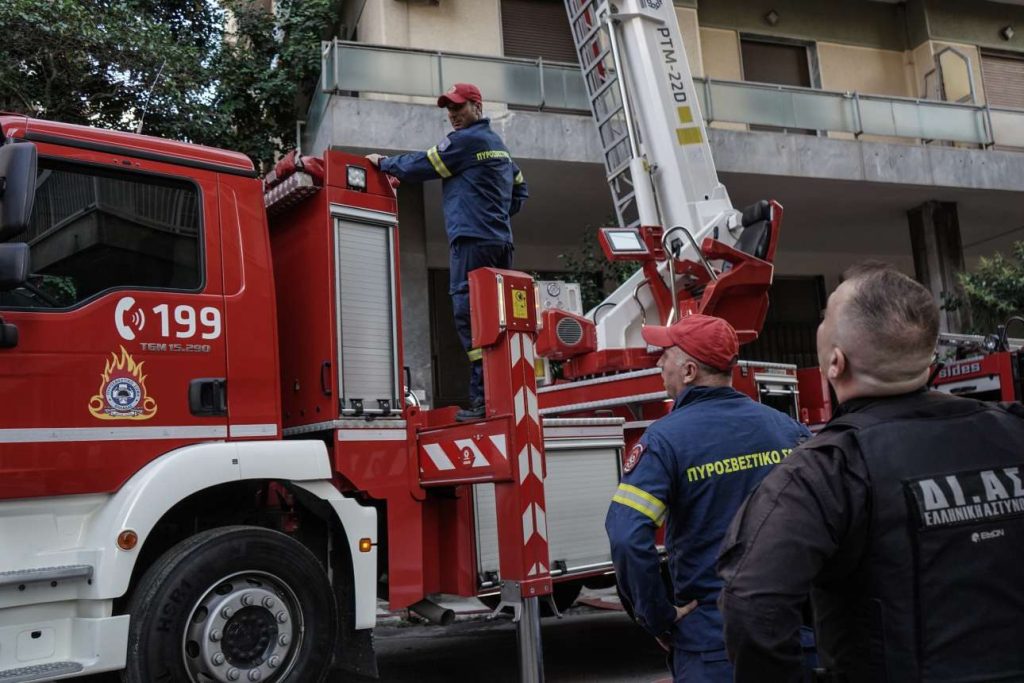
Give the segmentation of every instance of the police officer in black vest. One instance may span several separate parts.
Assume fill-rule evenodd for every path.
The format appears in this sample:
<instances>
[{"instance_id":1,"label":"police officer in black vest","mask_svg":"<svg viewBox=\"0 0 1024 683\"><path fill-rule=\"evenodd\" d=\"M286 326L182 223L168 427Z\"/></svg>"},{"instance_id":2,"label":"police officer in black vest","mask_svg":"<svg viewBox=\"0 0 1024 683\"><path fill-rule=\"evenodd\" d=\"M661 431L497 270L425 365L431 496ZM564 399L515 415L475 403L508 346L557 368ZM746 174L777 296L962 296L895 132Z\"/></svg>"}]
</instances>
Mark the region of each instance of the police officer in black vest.
<instances>
[{"instance_id":1,"label":"police officer in black vest","mask_svg":"<svg viewBox=\"0 0 1024 683\"><path fill-rule=\"evenodd\" d=\"M725 621L725 643L738 681L784 681L801 679L801 654L798 639L802 605L810 593L816 624L822 681L955 681L1024 680L1024 452L1024 410L929 392L925 386L937 337L938 309L927 289L884 264L866 264L851 271L831 297L817 339L820 366L835 391L840 406L826 427L767 476L736 516L723 544L717 568L725 583L718 602Z\"/></svg>"}]
</instances>

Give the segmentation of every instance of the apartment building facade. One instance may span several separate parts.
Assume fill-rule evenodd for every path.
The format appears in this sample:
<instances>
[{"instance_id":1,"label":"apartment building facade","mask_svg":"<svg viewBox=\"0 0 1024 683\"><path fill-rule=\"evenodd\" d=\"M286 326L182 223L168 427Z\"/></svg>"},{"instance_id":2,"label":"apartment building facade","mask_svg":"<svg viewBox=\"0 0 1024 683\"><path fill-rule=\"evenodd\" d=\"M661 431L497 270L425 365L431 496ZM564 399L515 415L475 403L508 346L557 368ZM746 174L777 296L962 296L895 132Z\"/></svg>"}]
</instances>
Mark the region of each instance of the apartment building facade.
<instances>
[{"instance_id":1,"label":"apartment building facade","mask_svg":"<svg viewBox=\"0 0 1024 683\"><path fill-rule=\"evenodd\" d=\"M748 356L807 365L813 362L813 332L826 295L848 265L867 258L886 259L930 286L939 299L954 290L956 272L1024 235L1024 2L978 0L819 0L676 0L675 7L720 175L737 207L769 197L786 207L772 305L763 337L744 351ZM349 0L341 6L344 40L325 44L323 88L313 102L304 138L307 150L333 146L388 154L430 148L448 133L447 119L430 97L459 79L475 82L485 94L485 111L516 157L530 185L531 199L514 221L517 268L555 274L567 268L561 254L579 249L589 231L614 220L595 130L586 105L562 0ZM452 331L447 294L447 254L438 183L401 186L399 193L404 319L413 384L437 404L461 399L465 360ZM942 320L947 329L959 332L965 322L954 312Z\"/></svg>"}]
</instances>

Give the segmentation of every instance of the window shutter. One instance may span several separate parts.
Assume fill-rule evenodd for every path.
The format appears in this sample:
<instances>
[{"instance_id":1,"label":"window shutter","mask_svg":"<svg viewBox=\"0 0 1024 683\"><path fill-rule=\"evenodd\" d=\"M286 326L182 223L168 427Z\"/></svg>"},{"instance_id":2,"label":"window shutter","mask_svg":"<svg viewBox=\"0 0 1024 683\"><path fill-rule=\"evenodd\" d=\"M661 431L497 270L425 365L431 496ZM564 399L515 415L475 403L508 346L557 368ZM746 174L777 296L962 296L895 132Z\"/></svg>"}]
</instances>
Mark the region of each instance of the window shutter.
<instances>
[{"instance_id":1,"label":"window shutter","mask_svg":"<svg viewBox=\"0 0 1024 683\"><path fill-rule=\"evenodd\" d=\"M991 106L1024 109L1024 59L987 54L983 53L981 59L986 100Z\"/></svg>"},{"instance_id":2,"label":"window shutter","mask_svg":"<svg viewBox=\"0 0 1024 683\"><path fill-rule=\"evenodd\" d=\"M553 61L576 63L577 58L570 31L566 10L563 0L501 0L501 9L504 56L509 57L521 57L534 59L538 57Z\"/></svg>"}]
</instances>

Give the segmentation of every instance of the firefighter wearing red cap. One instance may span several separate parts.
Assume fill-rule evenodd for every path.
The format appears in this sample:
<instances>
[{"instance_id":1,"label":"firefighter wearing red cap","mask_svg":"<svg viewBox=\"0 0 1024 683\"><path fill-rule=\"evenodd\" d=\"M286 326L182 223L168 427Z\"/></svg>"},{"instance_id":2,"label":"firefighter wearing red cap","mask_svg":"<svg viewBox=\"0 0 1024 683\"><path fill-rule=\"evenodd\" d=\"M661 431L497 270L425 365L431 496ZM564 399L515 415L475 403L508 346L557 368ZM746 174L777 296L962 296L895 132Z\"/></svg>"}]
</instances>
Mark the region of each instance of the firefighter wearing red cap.
<instances>
[{"instance_id":1,"label":"firefighter wearing red cap","mask_svg":"<svg viewBox=\"0 0 1024 683\"><path fill-rule=\"evenodd\" d=\"M471 364L469 408L460 411L456 419L469 420L484 417L484 394L481 350L472 348L468 280L468 273L480 267L512 268L513 243L510 217L518 212L528 195L528 189L522 173L499 136L491 129L489 119L483 117L481 92L474 84L457 83L437 99L438 107L446 108L453 131L440 143L424 152L416 152L390 157L370 153L366 158L383 171L403 181L418 182L441 179L446 232L450 250L450 287L456 329Z\"/></svg>"},{"instance_id":2,"label":"firefighter wearing red cap","mask_svg":"<svg viewBox=\"0 0 1024 683\"><path fill-rule=\"evenodd\" d=\"M709 316L692 315L669 327L646 326L641 332L648 344L665 349L659 361L666 392L674 402L670 413L653 423L625 458L621 482L612 500L606 521L620 593L634 617L671 655L670 664L676 681L732 681L732 669L725 652L722 620L715 603L722 585L714 570L717 554L728 525L748 494L796 445L811 436L805 427L781 412L753 401L730 386L739 348L736 332L725 320ZM654 533L664 524L671 591L662 580Z\"/></svg>"}]
</instances>

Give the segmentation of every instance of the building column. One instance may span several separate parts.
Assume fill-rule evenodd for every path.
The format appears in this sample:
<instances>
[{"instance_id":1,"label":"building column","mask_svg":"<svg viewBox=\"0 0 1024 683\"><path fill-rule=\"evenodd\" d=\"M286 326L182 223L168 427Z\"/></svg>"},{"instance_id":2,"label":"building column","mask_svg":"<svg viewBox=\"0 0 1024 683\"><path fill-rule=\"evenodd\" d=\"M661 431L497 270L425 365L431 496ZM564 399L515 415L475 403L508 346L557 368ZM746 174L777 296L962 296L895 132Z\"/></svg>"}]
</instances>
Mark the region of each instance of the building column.
<instances>
[{"instance_id":1,"label":"building column","mask_svg":"<svg viewBox=\"0 0 1024 683\"><path fill-rule=\"evenodd\" d=\"M940 306L949 297L958 295L961 290L956 276L965 269L956 202L928 201L908 211L908 218L916 279L930 289ZM963 332L969 324L969 311L962 307L955 311L940 310L940 332Z\"/></svg>"}]
</instances>

